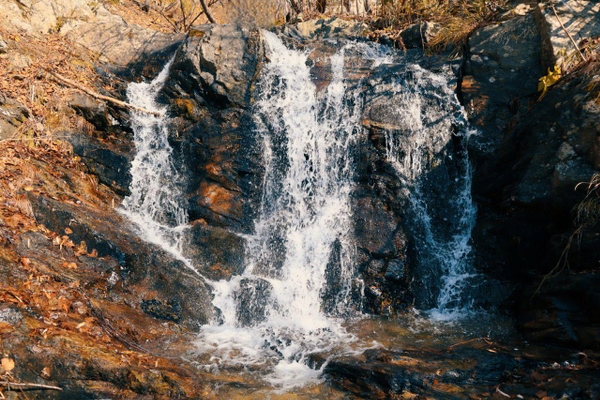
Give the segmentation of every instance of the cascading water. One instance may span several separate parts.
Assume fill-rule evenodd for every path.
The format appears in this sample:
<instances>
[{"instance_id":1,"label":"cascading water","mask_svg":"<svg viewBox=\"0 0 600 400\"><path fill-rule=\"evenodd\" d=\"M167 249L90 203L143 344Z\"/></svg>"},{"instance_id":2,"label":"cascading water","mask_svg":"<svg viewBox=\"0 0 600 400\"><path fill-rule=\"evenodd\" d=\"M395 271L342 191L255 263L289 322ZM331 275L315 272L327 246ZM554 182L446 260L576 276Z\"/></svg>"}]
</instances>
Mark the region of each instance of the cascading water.
<instances>
[{"instance_id":1,"label":"cascading water","mask_svg":"<svg viewBox=\"0 0 600 400\"><path fill-rule=\"evenodd\" d=\"M409 189L408 197L410 208L411 229L418 258L421 282L419 287L423 301L418 306L431 309L429 314L436 319L452 319L469 310L469 302L465 296L467 287L474 277L470 263L471 248L470 240L475 221L476 210L471 197L471 171L468 156L463 143L445 145L450 149L442 149L437 156L428 153L427 141L443 141L448 132L439 129L439 121L451 121L457 139L466 141L473 132L468 128L463 111L446 77L427 71L416 65L409 65L405 74L396 80L395 91L403 100L396 107L395 112L405 117L402 135L386 130L386 155L405 187ZM446 165L443 180L432 177L441 163ZM425 96L434 96L432 101L424 102Z\"/></svg>"},{"instance_id":2,"label":"cascading water","mask_svg":"<svg viewBox=\"0 0 600 400\"><path fill-rule=\"evenodd\" d=\"M372 60L373 66L389 61L391 56L376 45L347 44L330 57L331 81L321 93L312 81L306 53L289 49L272 33L264 32L271 60L262 71L255 105L256 133L262 142L265 167L261 207L253 235L247 237L245 272L228 280L208 281L214 295L213 305L221 312L213 324L204 326L196 343L200 354L211 354L200 363L209 369L260 369L267 382L285 389L305 384L321 375L320 369L309 367L311 354L318 352L326 355L356 352L348 345L356 339L342 327L343 319L361 312L362 284L357 270L351 204L353 189L353 156L361 126L364 93L359 85L350 87L344 76L345 51L353 50ZM402 131L386 131L386 153L405 189L410 204L412 229L421 266L426 272L421 279L432 279L428 285L438 288L422 306L436 309L438 315L448 315L464 307L462 291L471 276L468 260L470 251L469 242L475 211L470 198L470 173L466 151L446 152L445 160L452 163L449 182L436 189L445 193L446 199L435 199L426 177L439 161L423 150L425 140L444 141L436 121L449 117L459 129L456 136L467 135L456 98L445 76L431 73L411 63L402 76L394 76L394 89L405 98L394 109L404 122ZM129 84L128 101L158 114L133 112L132 119L137 153L132 165L131 195L124 199L121 211L139 225L145 240L159 244L194 269L182 254L187 224L186 204L177 168L173 162L165 111L154 99L166 80L169 64L152 83ZM433 102L423 103L424 92L432 88Z\"/></svg>"},{"instance_id":3,"label":"cascading water","mask_svg":"<svg viewBox=\"0 0 600 400\"><path fill-rule=\"evenodd\" d=\"M340 342L352 340L335 317L352 311L352 292L360 289L360 283L356 278L351 233L353 229L350 206L350 195L353 187L351 150L359 126L360 102L346 88L344 82L344 48L331 57L332 80L321 97L311 79L306 53L288 49L273 33L265 32L266 41L270 50L270 60L258 85L260 93L255 109L258 128L257 134L262 137L265 168L261 214L256 223L256 232L250 239L246 251L247 268L242 276L215 284L215 304L222 312L222 325L204 328L199 344L214 343L213 354L218 354L226 362L256 362L256 357L274 360L277 364L269 377L271 381L288 387L320 374L307 366L307 355L316 351L327 351ZM327 274L335 269L335 283L328 282ZM222 340L236 336L237 340Z\"/></svg>"},{"instance_id":4,"label":"cascading water","mask_svg":"<svg viewBox=\"0 0 600 400\"><path fill-rule=\"evenodd\" d=\"M188 220L185 198L181 190L181 178L172 158L172 149L169 143L169 126L165 108L157 105L156 98L166 79L173 60L170 60L156 78L152 82L130 83L127 88L127 97L129 102L152 113L133 110L131 116L131 122L136 150L136 155L131 164L131 176L130 195L123 200L120 211L137 224L144 239L161 246L194 269L182 254L182 244Z\"/></svg>"}]
</instances>

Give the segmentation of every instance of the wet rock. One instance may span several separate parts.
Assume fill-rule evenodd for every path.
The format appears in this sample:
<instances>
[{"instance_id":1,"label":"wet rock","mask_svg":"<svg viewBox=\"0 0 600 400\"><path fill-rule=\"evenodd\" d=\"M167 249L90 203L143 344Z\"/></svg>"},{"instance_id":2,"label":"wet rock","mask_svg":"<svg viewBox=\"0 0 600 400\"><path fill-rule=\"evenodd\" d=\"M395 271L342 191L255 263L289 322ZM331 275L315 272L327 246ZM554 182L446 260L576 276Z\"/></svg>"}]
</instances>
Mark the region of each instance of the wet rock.
<instances>
[{"instance_id":1,"label":"wet rock","mask_svg":"<svg viewBox=\"0 0 600 400\"><path fill-rule=\"evenodd\" d=\"M355 233L357 243L359 267L365 283L366 308L371 312L385 314L401 309L412 302L417 291L424 293L423 305L436 296L418 285L431 286L439 277L426 276L427 266L416 266L417 257L411 257L412 252L425 250L415 248L415 243L423 239L418 216L409 202L409 197L418 186L425 202L434 206L427 209L439 232L449 225L449 219L457 211L447 193L453 189L446 182L454 182L462 168L459 164L460 142L453 139L453 130L462 128L453 126L453 121L459 121L456 105L441 105L439 99L449 95L440 92L441 87L430 86L433 81L425 78L429 72L414 65L408 69L404 66L387 65L372 72L367 81L363 119L364 135L358 145L356 178L358 185L354 195ZM418 101L414 96L413 85L420 85ZM408 159L417 161L410 169L404 164ZM438 73L447 74L442 68Z\"/></svg>"},{"instance_id":2,"label":"wet rock","mask_svg":"<svg viewBox=\"0 0 600 400\"><path fill-rule=\"evenodd\" d=\"M189 237L189 246L186 246L187 252L185 256L191 258L195 265L199 266L201 273L208 278L213 280L228 279L233 275L238 275L242 273L244 268L244 254L245 240L240 236L225 229L208 225L196 224L191 229Z\"/></svg>"},{"instance_id":3,"label":"wet rock","mask_svg":"<svg viewBox=\"0 0 600 400\"><path fill-rule=\"evenodd\" d=\"M355 237L360 248L372 256L380 258L397 256L402 250L405 244L406 239L398 217L391 212L385 210L383 204L372 198L366 197L357 200L357 204L354 206L355 214Z\"/></svg>"},{"instance_id":4,"label":"wet rock","mask_svg":"<svg viewBox=\"0 0 600 400\"><path fill-rule=\"evenodd\" d=\"M124 196L129 194L129 186L131 182L131 177L130 172L132 156L131 151L132 146L124 143L120 145L114 143L102 142L84 133L68 135L67 139L73 147L73 152L81 158L88 168L90 172L98 177L99 181L112 189L118 194Z\"/></svg>"},{"instance_id":5,"label":"wet rock","mask_svg":"<svg viewBox=\"0 0 600 400\"><path fill-rule=\"evenodd\" d=\"M253 326L263 321L266 317L266 309L272 286L267 280L252 278L243 278L240 282L239 289L235 296L237 303L236 313L238 322L243 326Z\"/></svg>"},{"instance_id":6,"label":"wet rock","mask_svg":"<svg viewBox=\"0 0 600 400\"><path fill-rule=\"evenodd\" d=\"M456 352L448 351L439 353L426 351L421 353L412 351L398 352L386 350L368 350L358 356L341 357L330 361L324 368L325 376L336 386L361 397L376 398L389 398L389 396L432 396L436 398L468 398L470 392L476 392L478 385L482 389L495 382L500 382L505 374L519 366L519 362L507 354L490 353L485 349L463 348Z\"/></svg>"},{"instance_id":7,"label":"wet rock","mask_svg":"<svg viewBox=\"0 0 600 400\"><path fill-rule=\"evenodd\" d=\"M527 112L531 101L537 97L537 89L538 79L545 74L540 61L540 37L533 14L529 13L497 24L486 26L475 31L469 38L469 54L466 61L465 72L460 88L464 104L470 120L480 132L468 141L476 163L485 162L488 156L496 152L502 141L504 130L512 123ZM517 31L523 33L519 35L511 34Z\"/></svg>"},{"instance_id":8,"label":"wet rock","mask_svg":"<svg viewBox=\"0 0 600 400\"><path fill-rule=\"evenodd\" d=\"M255 128L250 108L254 81L264 57L264 49L259 31L230 25L202 25L194 27L186 41L178 51L161 95L162 101L171 105L174 131L179 133L170 139L177 165L183 165L186 177L185 192L189 200L189 220L216 227L250 233L257 207L262 171L262 158L256 136L247 134ZM228 52L220 52L219 48L227 48Z\"/></svg>"},{"instance_id":9,"label":"wet rock","mask_svg":"<svg viewBox=\"0 0 600 400\"><path fill-rule=\"evenodd\" d=\"M7 139L11 137L22 123L29 117L29 112L25 106L14 100L6 96L0 91L0 139Z\"/></svg>"}]
</instances>

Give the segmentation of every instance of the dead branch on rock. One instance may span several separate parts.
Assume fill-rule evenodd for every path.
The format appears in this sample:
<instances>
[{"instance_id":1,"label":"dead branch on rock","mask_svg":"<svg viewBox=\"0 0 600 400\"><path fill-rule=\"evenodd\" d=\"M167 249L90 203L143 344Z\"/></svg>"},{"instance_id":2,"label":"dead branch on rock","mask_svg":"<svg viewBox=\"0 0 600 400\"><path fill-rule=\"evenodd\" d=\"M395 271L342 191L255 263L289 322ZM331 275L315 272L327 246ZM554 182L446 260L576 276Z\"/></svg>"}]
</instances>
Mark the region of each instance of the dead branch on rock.
<instances>
[{"instance_id":1,"label":"dead branch on rock","mask_svg":"<svg viewBox=\"0 0 600 400\"><path fill-rule=\"evenodd\" d=\"M55 390L62 391L63 389L59 387L50 385L39 384L31 383L21 383L5 381L0 381L0 386L6 386L8 389L17 388L21 390Z\"/></svg>"},{"instance_id":2,"label":"dead branch on rock","mask_svg":"<svg viewBox=\"0 0 600 400\"><path fill-rule=\"evenodd\" d=\"M47 71L57 82L65 84L80 90L91 96L101 100L107 101L119 106L126 108L135 110L141 112L151 114L156 116L160 116L160 113L153 111L145 109L112 97L103 95L81 85L80 84L62 76L60 74L49 71Z\"/></svg>"}]
</instances>

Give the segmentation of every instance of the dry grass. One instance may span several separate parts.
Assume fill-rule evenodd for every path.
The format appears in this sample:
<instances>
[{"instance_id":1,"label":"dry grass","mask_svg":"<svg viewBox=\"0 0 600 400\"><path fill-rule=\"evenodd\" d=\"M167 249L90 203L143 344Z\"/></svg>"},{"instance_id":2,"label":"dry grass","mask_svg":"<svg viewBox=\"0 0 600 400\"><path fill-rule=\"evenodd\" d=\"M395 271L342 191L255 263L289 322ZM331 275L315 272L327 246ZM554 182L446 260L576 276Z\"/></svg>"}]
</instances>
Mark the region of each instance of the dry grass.
<instances>
[{"instance_id":1,"label":"dry grass","mask_svg":"<svg viewBox=\"0 0 600 400\"><path fill-rule=\"evenodd\" d=\"M68 105L68 100L74 89L66 87L54 81L47 71L55 72L86 85L101 85L94 69L95 56L84 49L76 49L64 38L57 34L51 34L40 37L34 37L23 34L20 35L4 31L0 27L0 33L9 44L10 48L6 57L0 58L0 92L22 104L27 110L29 117L18 129L12 139L22 139L49 138L54 134L76 128L77 115ZM113 90L107 86L106 90Z\"/></svg>"},{"instance_id":2,"label":"dry grass","mask_svg":"<svg viewBox=\"0 0 600 400\"><path fill-rule=\"evenodd\" d=\"M243 25L248 25L257 26L263 28L269 28L285 23L284 2L279 0L229 0L224 6L227 17L225 22Z\"/></svg>"},{"instance_id":3,"label":"dry grass","mask_svg":"<svg viewBox=\"0 0 600 400\"><path fill-rule=\"evenodd\" d=\"M394 36L394 32L401 30L412 24L428 21L438 23L441 29L429 42L428 47L434 51L443 50L449 47L460 47L465 43L468 36L473 30L494 20L498 10L508 2L504 0L441 0L383 0L379 6L374 19L370 21L376 32L380 31L389 36Z\"/></svg>"},{"instance_id":4,"label":"dry grass","mask_svg":"<svg viewBox=\"0 0 600 400\"><path fill-rule=\"evenodd\" d=\"M583 185L587 185L587 194L583 201L578 204L575 209L576 213L576 222L578 226L589 228L594 226L600 222L600 173L596 173L592 177L589 182L580 183L578 186Z\"/></svg>"}]
</instances>

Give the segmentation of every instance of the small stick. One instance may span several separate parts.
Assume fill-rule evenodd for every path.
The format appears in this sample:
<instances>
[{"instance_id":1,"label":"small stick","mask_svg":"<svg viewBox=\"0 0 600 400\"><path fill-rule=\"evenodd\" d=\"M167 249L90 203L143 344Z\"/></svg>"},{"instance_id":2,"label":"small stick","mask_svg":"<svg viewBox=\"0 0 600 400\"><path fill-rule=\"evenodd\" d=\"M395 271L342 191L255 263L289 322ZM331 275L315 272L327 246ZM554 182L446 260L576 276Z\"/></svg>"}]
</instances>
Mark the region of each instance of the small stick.
<instances>
[{"instance_id":1,"label":"small stick","mask_svg":"<svg viewBox=\"0 0 600 400\"><path fill-rule=\"evenodd\" d=\"M69 85L78 89L96 98L110 102L111 102L119 106L150 114L157 116L160 116L160 113L153 111L148 110L114 98L100 94L77 83L56 73L50 71L46 71L50 74L60 82Z\"/></svg>"},{"instance_id":2,"label":"small stick","mask_svg":"<svg viewBox=\"0 0 600 400\"><path fill-rule=\"evenodd\" d=\"M555 16L562 28L565 32L573 44L576 50L577 50L583 61L587 61L587 59L579 48L577 44L562 22L559 17L555 9L554 5L551 5L552 10Z\"/></svg>"},{"instance_id":3,"label":"small stick","mask_svg":"<svg viewBox=\"0 0 600 400\"><path fill-rule=\"evenodd\" d=\"M55 386L41 384L29 383L19 383L4 381L0 381L0 385L2 385L6 386L10 389L11 387L20 388L40 389L51 390L55 390L62 391L63 389L59 387Z\"/></svg>"}]
</instances>

